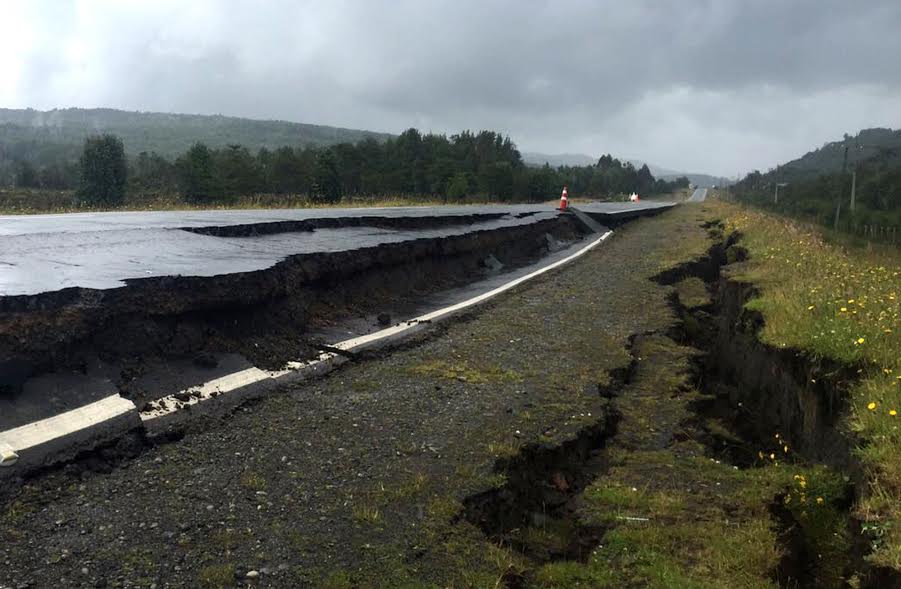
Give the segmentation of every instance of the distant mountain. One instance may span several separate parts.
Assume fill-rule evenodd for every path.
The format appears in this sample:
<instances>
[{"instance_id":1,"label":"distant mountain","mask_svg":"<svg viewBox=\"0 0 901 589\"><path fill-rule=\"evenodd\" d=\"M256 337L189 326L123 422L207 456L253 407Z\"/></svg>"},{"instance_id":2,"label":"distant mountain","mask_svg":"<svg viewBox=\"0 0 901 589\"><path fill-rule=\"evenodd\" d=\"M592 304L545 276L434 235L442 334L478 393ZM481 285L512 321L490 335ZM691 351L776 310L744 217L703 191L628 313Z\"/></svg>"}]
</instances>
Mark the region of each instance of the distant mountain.
<instances>
[{"instance_id":1,"label":"distant mountain","mask_svg":"<svg viewBox=\"0 0 901 589\"><path fill-rule=\"evenodd\" d=\"M716 186L726 186L732 184L734 180L723 177L718 177L705 174L685 173L677 173L675 174L666 174L658 176L654 174L655 178L661 178L665 180L670 181L680 177L687 177L690 183L697 187L708 188Z\"/></svg>"},{"instance_id":2,"label":"distant mountain","mask_svg":"<svg viewBox=\"0 0 901 589\"><path fill-rule=\"evenodd\" d=\"M684 172L660 167L647 162L649 169L654 177L668 181L671 181L681 177L687 177L690 183L699 187L705 187L722 186L730 184L732 181L726 178L713 176L708 174ZM629 160L637 169L646 163L640 160Z\"/></svg>"},{"instance_id":3,"label":"distant mountain","mask_svg":"<svg viewBox=\"0 0 901 589\"><path fill-rule=\"evenodd\" d=\"M670 181L680 177L687 177L692 184L702 187L710 187L716 185L725 185L731 183L731 180L706 174L680 172L635 159L627 159L636 169L647 163L653 177ZM598 158L582 154L548 154L533 152L522 152L522 157L526 164L540 166L546 163L553 167L566 166L582 166L593 165L597 163Z\"/></svg>"},{"instance_id":4,"label":"distant mountain","mask_svg":"<svg viewBox=\"0 0 901 589\"><path fill-rule=\"evenodd\" d=\"M112 109L90 109L69 108L44 111L29 109L0 109L0 142L7 143L12 141L80 147L86 137L92 134L110 132L121 137L128 152L154 151L165 156L172 157L183 153L194 143L200 141L212 147L223 147L229 144L240 144L254 151L264 147L329 145L344 142L356 142L368 137L381 141L391 136L383 133L274 120L257 120L217 115L199 115L125 111Z\"/></svg>"},{"instance_id":5,"label":"distant mountain","mask_svg":"<svg viewBox=\"0 0 901 589\"><path fill-rule=\"evenodd\" d=\"M583 154L547 154L535 152L520 152L524 162L528 165L542 166L546 163L555 168L561 166L585 166L597 163L597 158Z\"/></svg>"},{"instance_id":6,"label":"distant mountain","mask_svg":"<svg viewBox=\"0 0 901 589\"><path fill-rule=\"evenodd\" d=\"M826 143L820 148L809 152L799 158L783 164L766 174L782 181L794 181L812 178L840 171L847 160L848 167L877 157L888 163L895 162L901 165L901 130L894 130L886 128L871 128L862 130L855 136L845 134L842 140Z\"/></svg>"}]
</instances>

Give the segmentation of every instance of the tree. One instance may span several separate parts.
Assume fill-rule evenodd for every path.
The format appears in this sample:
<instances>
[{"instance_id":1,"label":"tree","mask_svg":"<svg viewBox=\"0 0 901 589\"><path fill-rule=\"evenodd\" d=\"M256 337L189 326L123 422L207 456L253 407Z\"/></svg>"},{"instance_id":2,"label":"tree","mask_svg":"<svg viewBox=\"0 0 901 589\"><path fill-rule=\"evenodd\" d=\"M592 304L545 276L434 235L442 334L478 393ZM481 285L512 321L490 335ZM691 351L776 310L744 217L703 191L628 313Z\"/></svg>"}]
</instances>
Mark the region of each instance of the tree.
<instances>
[{"instance_id":1,"label":"tree","mask_svg":"<svg viewBox=\"0 0 901 589\"><path fill-rule=\"evenodd\" d=\"M291 147L280 147L275 151L271 167L271 179L273 190L279 194L297 193L306 191L308 184L306 172L303 168L301 160Z\"/></svg>"},{"instance_id":2,"label":"tree","mask_svg":"<svg viewBox=\"0 0 901 589\"><path fill-rule=\"evenodd\" d=\"M21 161L16 174L16 184L18 187L31 188L36 188L40 187L40 180L37 169L35 167L30 161Z\"/></svg>"},{"instance_id":3,"label":"tree","mask_svg":"<svg viewBox=\"0 0 901 589\"><path fill-rule=\"evenodd\" d=\"M78 193L80 200L92 204L118 205L124 200L127 180L127 165L122 140L115 136L110 134L88 137L85 141L82 155L80 161L80 183Z\"/></svg>"},{"instance_id":4,"label":"tree","mask_svg":"<svg viewBox=\"0 0 901 589\"><path fill-rule=\"evenodd\" d=\"M457 172L450 180L447 190L447 199L453 201L462 201L468 194L470 190L470 183L467 174L462 172Z\"/></svg>"},{"instance_id":5,"label":"tree","mask_svg":"<svg viewBox=\"0 0 901 589\"><path fill-rule=\"evenodd\" d=\"M334 203L340 200L341 194L341 182L334 154L331 149L324 149L318 154L314 176L314 180L311 197L314 202L325 203Z\"/></svg>"},{"instance_id":6,"label":"tree","mask_svg":"<svg viewBox=\"0 0 901 589\"><path fill-rule=\"evenodd\" d=\"M205 144L197 142L193 145L183 157L179 158L177 165L180 186L183 193L187 199L196 202L207 202L213 199L215 195L214 169L212 152Z\"/></svg>"},{"instance_id":7,"label":"tree","mask_svg":"<svg viewBox=\"0 0 901 589\"><path fill-rule=\"evenodd\" d=\"M217 164L213 169L218 172L218 178L223 194L230 196L236 196L252 194L264 188L258 162L250 153L247 148L237 144L229 144L227 148L216 152L214 159Z\"/></svg>"},{"instance_id":8,"label":"tree","mask_svg":"<svg viewBox=\"0 0 901 589\"><path fill-rule=\"evenodd\" d=\"M513 188L513 170L511 164L505 161L501 161L482 165L479 170L479 184L482 191L503 201L507 201L512 198Z\"/></svg>"},{"instance_id":9,"label":"tree","mask_svg":"<svg viewBox=\"0 0 901 589\"><path fill-rule=\"evenodd\" d=\"M129 172L129 192L135 191L157 193L171 193L177 190L176 173L174 165L156 152L141 152L133 162Z\"/></svg>"},{"instance_id":10,"label":"tree","mask_svg":"<svg viewBox=\"0 0 901 589\"><path fill-rule=\"evenodd\" d=\"M546 163L543 167L531 171L527 185L527 195L529 200L537 202L553 198L561 183L557 177L557 173Z\"/></svg>"},{"instance_id":11,"label":"tree","mask_svg":"<svg viewBox=\"0 0 901 589\"><path fill-rule=\"evenodd\" d=\"M646 163L637 171L637 183L635 190L642 194L646 194L652 191L654 184L654 178L649 169Z\"/></svg>"}]
</instances>

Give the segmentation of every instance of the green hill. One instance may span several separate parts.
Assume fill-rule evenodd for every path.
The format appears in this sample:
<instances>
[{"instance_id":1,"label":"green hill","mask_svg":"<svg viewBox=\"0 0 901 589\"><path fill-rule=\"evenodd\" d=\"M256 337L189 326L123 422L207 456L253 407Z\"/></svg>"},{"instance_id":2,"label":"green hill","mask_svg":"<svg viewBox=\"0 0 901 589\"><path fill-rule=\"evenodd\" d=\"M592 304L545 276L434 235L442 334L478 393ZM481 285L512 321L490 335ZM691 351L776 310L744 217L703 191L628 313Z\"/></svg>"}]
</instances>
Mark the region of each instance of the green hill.
<instances>
[{"instance_id":1,"label":"green hill","mask_svg":"<svg viewBox=\"0 0 901 589\"><path fill-rule=\"evenodd\" d=\"M801 157L781 165L766 175L784 181L811 179L826 174L841 172L847 154L848 170L860 163L877 158L886 163L895 163L901 165L901 131L884 128L863 129L855 136L845 135L842 140L828 143L818 149L807 153Z\"/></svg>"},{"instance_id":2,"label":"green hill","mask_svg":"<svg viewBox=\"0 0 901 589\"><path fill-rule=\"evenodd\" d=\"M71 146L80 149L86 136L107 132L121 137L128 152L134 154L153 151L170 158L185 152L193 143L200 141L212 147L223 147L230 144L239 144L255 151L263 147L271 149L283 146L318 146L349 142L357 142L369 136L382 141L391 135L360 130L271 120L255 120L236 117L123 111L112 109L90 109L69 108L44 111L29 109L0 109L0 153L18 148L27 151L29 144L54 145L61 150Z\"/></svg>"},{"instance_id":3,"label":"green hill","mask_svg":"<svg viewBox=\"0 0 901 589\"><path fill-rule=\"evenodd\" d=\"M901 130L875 128L861 131L857 136L845 135L841 141L832 142L763 174L757 171L751 173L734 186L733 193L740 200L784 214L810 220L847 232L894 242L901 223ZM779 188L778 203L775 194L777 184Z\"/></svg>"}]
</instances>

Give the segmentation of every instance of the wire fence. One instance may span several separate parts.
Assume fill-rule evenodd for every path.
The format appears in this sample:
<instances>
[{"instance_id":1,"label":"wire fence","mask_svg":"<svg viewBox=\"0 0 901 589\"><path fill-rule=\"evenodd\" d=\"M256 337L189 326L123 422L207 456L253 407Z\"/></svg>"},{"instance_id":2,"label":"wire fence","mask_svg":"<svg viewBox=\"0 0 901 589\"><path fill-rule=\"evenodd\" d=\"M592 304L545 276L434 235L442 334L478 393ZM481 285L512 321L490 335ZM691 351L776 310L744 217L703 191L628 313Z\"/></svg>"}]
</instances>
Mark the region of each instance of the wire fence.
<instances>
[{"instance_id":1,"label":"wire fence","mask_svg":"<svg viewBox=\"0 0 901 589\"><path fill-rule=\"evenodd\" d=\"M872 224L856 224L852 223L847 226L847 231L870 241L892 244L893 245L898 244L899 230L899 226L888 226Z\"/></svg>"}]
</instances>

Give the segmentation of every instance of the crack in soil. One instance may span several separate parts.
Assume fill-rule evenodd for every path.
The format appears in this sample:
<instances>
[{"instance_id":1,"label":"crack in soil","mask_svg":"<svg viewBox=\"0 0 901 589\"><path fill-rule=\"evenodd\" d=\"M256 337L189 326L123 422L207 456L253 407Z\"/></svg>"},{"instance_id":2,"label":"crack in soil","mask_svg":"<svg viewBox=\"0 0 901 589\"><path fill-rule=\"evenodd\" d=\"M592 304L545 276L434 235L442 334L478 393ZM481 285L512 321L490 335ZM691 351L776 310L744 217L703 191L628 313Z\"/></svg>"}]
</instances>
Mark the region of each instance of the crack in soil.
<instances>
[{"instance_id":1,"label":"crack in soil","mask_svg":"<svg viewBox=\"0 0 901 589\"><path fill-rule=\"evenodd\" d=\"M503 486L468 497L463 502L463 510L459 517L475 525L494 543L513 547L537 568L542 564L559 561L586 561L600 542L605 532L605 527L585 524L578 518L577 505L582 491L607 471L608 463L605 449L608 440L615 435L620 415L610 400L605 407L603 416L591 425L581 429L574 438L555 446L532 444L525 446L515 457L498 459L494 471L504 475L507 481ZM596 392L603 398L612 400L619 390L630 382L637 366L636 359L630 355L630 363L609 373L609 383L596 385ZM510 570L501 580L508 589L515 589L526 586L529 572L522 573ZM627 346L631 350L634 335Z\"/></svg>"},{"instance_id":2,"label":"crack in soil","mask_svg":"<svg viewBox=\"0 0 901 589\"><path fill-rule=\"evenodd\" d=\"M655 280L662 284L673 285L684 279L694 277L703 280L714 303L690 308L680 302L677 295L670 298L674 309L681 318L680 327L675 334L677 340L704 351L705 355L693 358L698 377L698 389L706 396L689 404L693 414L690 425L705 433L700 440L717 458L743 469L760 467L759 451L774 441L760 438L763 431L782 431L783 424L766 421L767 415L752 411L739 401L755 394L743 382L729 383L722 379L723 369L717 365L718 356L714 353L722 323L710 320L720 318L724 312L718 290L728 285L721 277L721 267L729 262L742 259L747 252L736 243L741 236L735 233L723 239L721 222L713 222L704 225L718 240L703 258L684 264L656 276ZM800 589L826 587L886 587L886 580L868 566L864 559L869 549L861 537L859 524L850 515L854 497L853 483L847 482L842 496L836 498L834 506L852 536L849 548L837 556L841 562L823 563L822 546L814 544L810 533L804 526L816 526L808 521L800 521L798 514L787 507L790 500L788 491L775 496L770 506L771 516L778 528L778 538L783 554L774 573L774 578L783 589ZM762 317L757 317L748 324L756 335L762 324ZM794 454L792 458L785 456L785 460L800 465L806 464L802 455ZM817 424L822 428L835 426L836 418ZM742 306L754 291L746 289ZM837 413L844 404L839 403L832 409ZM760 351L744 350L748 356ZM785 396L794 391L784 391Z\"/></svg>"}]
</instances>

